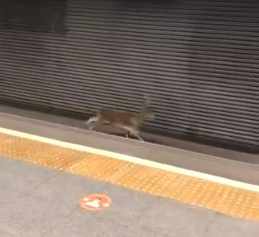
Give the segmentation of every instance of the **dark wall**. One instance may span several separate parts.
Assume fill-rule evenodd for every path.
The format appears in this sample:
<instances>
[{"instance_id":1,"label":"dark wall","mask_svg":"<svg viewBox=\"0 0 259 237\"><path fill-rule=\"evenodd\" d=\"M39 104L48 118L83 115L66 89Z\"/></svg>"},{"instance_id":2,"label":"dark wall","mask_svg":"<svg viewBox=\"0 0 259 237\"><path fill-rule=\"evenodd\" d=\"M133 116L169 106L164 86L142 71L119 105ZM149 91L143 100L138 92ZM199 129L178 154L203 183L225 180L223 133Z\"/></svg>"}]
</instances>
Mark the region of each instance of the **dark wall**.
<instances>
[{"instance_id":1,"label":"dark wall","mask_svg":"<svg viewBox=\"0 0 259 237\"><path fill-rule=\"evenodd\" d=\"M158 1L84 0L71 0L67 2L65 23L67 32L61 33L34 32L29 30L0 29L0 99L4 101L21 102L32 105L88 114L104 107L109 108L136 111L141 107L144 94L149 94L156 114L156 121L146 124L146 129L171 135L180 134L213 139L216 142L232 143L255 147L259 147L259 101L259 64L259 5L258 1L222 0L211 1L207 0Z\"/></svg>"},{"instance_id":2,"label":"dark wall","mask_svg":"<svg viewBox=\"0 0 259 237\"><path fill-rule=\"evenodd\" d=\"M65 31L64 24L64 19L66 11L66 0L0 0L0 29L22 30L38 32L60 32L60 33Z\"/></svg>"}]
</instances>

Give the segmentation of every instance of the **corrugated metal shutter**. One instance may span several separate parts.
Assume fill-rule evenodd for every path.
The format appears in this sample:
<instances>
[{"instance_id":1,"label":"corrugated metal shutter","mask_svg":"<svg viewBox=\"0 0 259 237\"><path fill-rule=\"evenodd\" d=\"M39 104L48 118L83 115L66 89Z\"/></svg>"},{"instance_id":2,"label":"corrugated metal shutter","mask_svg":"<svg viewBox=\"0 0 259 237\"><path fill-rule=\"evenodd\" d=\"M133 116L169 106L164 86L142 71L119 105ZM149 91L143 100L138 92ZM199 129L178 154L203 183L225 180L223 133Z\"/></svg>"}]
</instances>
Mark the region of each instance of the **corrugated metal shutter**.
<instances>
[{"instance_id":1,"label":"corrugated metal shutter","mask_svg":"<svg viewBox=\"0 0 259 237\"><path fill-rule=\"evenodd\" d=\"M68 31L65 35L25 31L1 30L0 35L0 99L89 114L103 107L134 111L140 108L144 94L150 94L153 106L157 116L155 121L147 124L146 128L158 133L177 134L189 134L200 136L257 147L259 146L259 105L258 101L259 95L259 1L232 0L226 1L220 0L144 1L98 0L70 0L67 4L66 26Z\"/></svg>"}]
</instances>

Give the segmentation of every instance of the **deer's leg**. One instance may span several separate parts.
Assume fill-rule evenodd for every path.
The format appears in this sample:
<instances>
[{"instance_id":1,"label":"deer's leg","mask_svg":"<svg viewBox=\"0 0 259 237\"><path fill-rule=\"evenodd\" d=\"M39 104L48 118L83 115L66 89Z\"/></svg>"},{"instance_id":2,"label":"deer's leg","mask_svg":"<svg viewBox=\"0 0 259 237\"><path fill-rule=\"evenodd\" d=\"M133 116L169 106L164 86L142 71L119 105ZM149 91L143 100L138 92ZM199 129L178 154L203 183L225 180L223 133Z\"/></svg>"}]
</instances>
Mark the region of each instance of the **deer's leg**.
<instances>
[{"instance_id":1,"label":"deer's leg","mask_svg":"<svg viewBox=\"0 0 259 237\"><path fill-rule=\"evenodd\" d=\"M126 135L126 138L129 138L129 132L127 130L125 137Z\"/></svg>"},{"instance_id":2,"label":"deer's leg","mask_svg":"<svg viewBox=\"0 0 259 237\"><path fill-rule=\"evenodd\" d=\"M123 127L128 133L126 134L131 135L134 137L135 137L141 141L145 141L144 140L139 134L139 130L136 129L132 127L124 126Z\"/></svg>"},{"instance_id":3,"label":"deer's leg","mask_svg":"<svg viewBox=\"0 0 259 237\"><path fill-rule=\"evenodd\" d=\"M93 130L96 126L99 120L100 119L96 116L92 116L94 117L90 117L86 122L87 127L89 130Z\"/></svg>"}]
</instances>

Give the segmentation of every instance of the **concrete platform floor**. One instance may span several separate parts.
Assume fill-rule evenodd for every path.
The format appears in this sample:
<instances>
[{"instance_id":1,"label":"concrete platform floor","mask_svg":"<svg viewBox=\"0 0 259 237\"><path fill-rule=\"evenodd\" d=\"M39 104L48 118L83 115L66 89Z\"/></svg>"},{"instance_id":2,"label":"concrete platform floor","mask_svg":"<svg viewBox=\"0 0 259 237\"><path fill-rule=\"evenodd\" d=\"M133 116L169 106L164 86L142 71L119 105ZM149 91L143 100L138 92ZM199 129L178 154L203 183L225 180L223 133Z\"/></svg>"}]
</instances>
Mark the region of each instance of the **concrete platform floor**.
<instances>
[{"instance_id":1,"label":"concrete platform floor","mask_svg":"<svg viewBox=\"0 0 259 237\"><path fill-rule=\"evenodd\" d=\"M245 221L228 217L206 209L185 205L176 201L152 196L139 192L132 191L102 182L97 182L90 179L39 167L19 161L9 160L0 156L0 237L55 237L100 236L125 237L129 236L194 237L218 237L223 236L248 237L259 236L259 227L258 222ZM168 147L152 144L142 144L135 141L102 134L91 133L75 126L69 127L60 124L60 120L48 122L43 121L41 116L29 120L24 112L17 116L16 111L11 115L7 110L0 114L0 126L8 128L40 135L75 143L140 157L167 164L203 172L258 185L259 181L258 156L249 154L215 149L215 153L209 154L202 150L211 150L206 147L190 150L194 146ZM111 207L104 211L99 213L84 212L79 207L79 200L86 195L97 192L106 193L111 197L113 202Z\"/></svg>"},{"instance_id":2,"label":"concrete platform floor","mask_svg":"<svg viewBox=\"0 0 259 237\"><path fill-rule=\"evenodd\" d=\"M0 157L0 237L77 237L81 236L98 237L145 237L219 237L223 236L232 237L255 237L259 236L259 227L258 223L235 219L210 211L204 209L182 204L174 201L147 195L143 193L131 191L102 182L98 182L82 177L72 175L39 167L22 162L5 159ZM78 204L80 199L84 196L96 192L106 193L111 197L113 202L111 207L101 212L95 213L82 211Z\"/></svg>"}]
</instances>

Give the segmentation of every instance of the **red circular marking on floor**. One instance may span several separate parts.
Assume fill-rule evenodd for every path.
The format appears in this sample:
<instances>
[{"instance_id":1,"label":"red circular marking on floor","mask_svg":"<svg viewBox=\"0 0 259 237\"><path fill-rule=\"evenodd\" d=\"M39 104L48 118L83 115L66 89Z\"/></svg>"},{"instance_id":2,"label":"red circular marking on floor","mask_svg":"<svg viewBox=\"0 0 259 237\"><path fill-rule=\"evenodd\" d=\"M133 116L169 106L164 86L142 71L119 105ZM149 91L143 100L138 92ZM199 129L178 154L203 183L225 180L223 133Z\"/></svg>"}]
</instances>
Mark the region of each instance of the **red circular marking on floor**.
<instances>
[{"instance_id":1,"label":"red circular marking on floor","mask_svg":"<svg viewBox=\"0 0 259 237\"><path fill-rule=\"evenodd\" d=\"M86 210L93 211L99 211L104 209L110 206L112 202L111 198L105 194L92 194L85 197L80 200L80 207Z\"/></svg>"}]
</instances>

